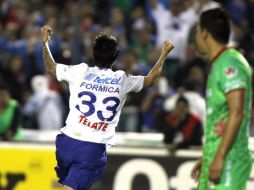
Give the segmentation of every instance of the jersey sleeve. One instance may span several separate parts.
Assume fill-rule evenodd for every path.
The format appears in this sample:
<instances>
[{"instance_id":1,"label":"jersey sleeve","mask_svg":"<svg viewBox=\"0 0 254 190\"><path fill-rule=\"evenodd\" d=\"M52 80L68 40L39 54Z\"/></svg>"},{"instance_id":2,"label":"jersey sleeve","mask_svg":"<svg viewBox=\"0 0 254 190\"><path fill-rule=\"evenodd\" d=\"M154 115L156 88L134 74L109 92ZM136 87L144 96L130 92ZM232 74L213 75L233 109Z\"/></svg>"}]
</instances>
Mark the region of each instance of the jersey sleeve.
<instances>
[{"instance_id":1,"label":"jersey sleeve","mask_svg":"<svg viewBox=\"0 0 254 190\"><path fill-rule=\"evenodd\" d=\"M69 83L74 83L82 80L82 79L85 75L88 69L88 68L87 64L83 63L82 63L78 65L74 65L70 66L61 64L57 64L56 69L56 76L58 81L67 81Z\"/></svg>"},{"instance_id":2,"label":"jersey sleeve","mask_svg":"<svg viewBox=\"0 0 254 190\"><path fill-rule=\"evenodd\" d=\"M220 72L220 79L221 87L224 92L227 93L230 91L238 89L243 89L247 88L247 74L244 68L240 62L236 60L230 60L227 62L223 63L221 68L222 68Z\"/></svg>"},{"instance_id":3,"label":"jersey sleeve","mask_svg":"<svg viewBox=\"0 0 254 190\"><path fill-rule=\"evenodd\" d=\"M125 91L125 93L128 93L134 91L134 92L138 92L143 88L144 80L144 76L138 75L140 76L136 76L125 74L123 76L123 83Z\"/></svg>"}]
</instances>

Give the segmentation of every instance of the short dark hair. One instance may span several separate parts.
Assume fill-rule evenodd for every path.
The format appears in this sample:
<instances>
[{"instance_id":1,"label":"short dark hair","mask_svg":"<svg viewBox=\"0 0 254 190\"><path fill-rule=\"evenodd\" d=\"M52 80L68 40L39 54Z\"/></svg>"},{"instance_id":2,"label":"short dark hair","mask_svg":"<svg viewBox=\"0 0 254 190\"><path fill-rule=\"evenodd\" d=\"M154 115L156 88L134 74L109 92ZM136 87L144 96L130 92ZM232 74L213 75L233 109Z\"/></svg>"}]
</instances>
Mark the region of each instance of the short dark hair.
<instances>
[{"instance_id":1,"label":"short dark hair","mask_svg":"<svg viewBox=\"0 0 254 190\"><path fill-rule=\"evenodd\" d=\"M217 41L221 43L227 43L229 42L230 30L230 19L228 14L221 8L214 8L216 9L211 9L203 12L200 17L200 25L201 29L205 29L209 31L207 32L210 32L213 38Z\"/></svg>"},{"instance_id":2,"label":"short dark hair","mask_svg":"<svg viewBox=\"0 0 254 190\"><path fill-rule=\"evenodd\" d=\"M105 33L100 33L100 34L96 36L94 41L93 44L93 54L94 64L100 68L110 68L113 63L116 59L119 53L119 44L117 39L113 36L109 35Z\"/></svg>"},{"instance_id":3,"label":"short dark hair","mask_svg":"<svg viewBox=\"0 0 254 190\"><path fill-rule=\"evenodd\" d=\"M177 99L176 103L177 102L178 103L182 102L186 104L186 106L190 107L189 106L189 103L187 99L188 98L186 98L182 95L180 95Z\"/></svg>"}]
</instances>

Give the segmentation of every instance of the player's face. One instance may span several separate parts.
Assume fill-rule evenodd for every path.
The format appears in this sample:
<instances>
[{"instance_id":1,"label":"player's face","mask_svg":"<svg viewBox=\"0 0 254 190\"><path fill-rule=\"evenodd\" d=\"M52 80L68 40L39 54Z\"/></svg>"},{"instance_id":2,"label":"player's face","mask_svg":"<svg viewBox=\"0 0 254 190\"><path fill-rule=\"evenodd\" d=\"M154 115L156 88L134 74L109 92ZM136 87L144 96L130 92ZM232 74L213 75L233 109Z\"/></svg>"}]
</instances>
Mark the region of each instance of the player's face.
<instances>
[{"instance_id":1,"label":"player's face","mask_svg":"<svg viewBox=\"0 0 254 190\"><path fill-rule=\"evenodd\" d=\"M175 109L175 113L179 116L185 115L188 114L189 110L187 105L185 104L187 103L181 102L177 102L176 105Z\"/></svg>"},{"instance_id":2,"label":"player's face","mask_svg":"<svg viewBox=\"0 0 254 190\"><path fill-rule=\"evenodd\" d=\"M205 41L203 32L199 24L198 24L196 28L195 37L197 49L198 50L200 54L205 54L205 46L204 41Z\"/></svg>"}]
</instances>

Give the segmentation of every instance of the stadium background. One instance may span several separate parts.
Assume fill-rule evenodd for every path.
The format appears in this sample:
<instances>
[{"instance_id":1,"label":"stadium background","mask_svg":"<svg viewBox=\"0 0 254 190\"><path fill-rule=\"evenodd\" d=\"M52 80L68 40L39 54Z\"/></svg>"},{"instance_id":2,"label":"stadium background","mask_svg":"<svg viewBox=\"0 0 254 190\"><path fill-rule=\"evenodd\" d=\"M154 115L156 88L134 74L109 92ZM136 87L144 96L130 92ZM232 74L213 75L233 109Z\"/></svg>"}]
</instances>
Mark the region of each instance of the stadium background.
<instances>
[{"instance_id":1,"label":"stadium background","mask_svg":"<svg viewBox=\"0 0 254 190\"><path fill-rule=\"evenodd\" d=\"M123 190L143 190L147 189L174 190L188 190L195 189L195 183L190 179L189 174L194 160L200 156L201 152L200 147L193 147L188 150L179 150L173 155L169 153L163 142L163 136L156 124L158 120L158 110L172 110L176 94L183 94L191 100L192 111L200 117L203 122L204 114L204 105L205 85L208 68L206 59L197 55L194 39L195 25L199 15L202 11L218 6L225 7L232 19L232 25L233 31L231 36L230 45L242 51L245 56L253 67L254 61L254 0L227 0L221 1L199 0L83 0L77 1L57 0L0 0L0 82L8 84L12 98L18 100L22 116L19 127L19 139L23 142L0 142L0 190L48 190L59 189L56 180L53 168L55 164L54 153L54 139L58 129L62 126L68 110L68 89L66 83L57 83L55 79L47 76L47 80L36 75L45 76L44 72L39 31L41 26L48 24L55 30L51 42L51 47L54 58L58 62L70 65L85 62L92 65L91 56L91 46L94 36L102 31L111 33L119 38L121 53L113 69L123 69L132 74L146 74L153 65L160 51L161 43L168 38L173 41L176 47L168 57L164 72L157 84L137 94L130 94L126 103L117 131L117 146L109 149L109 163L104 178L91 189L96 190L104 189ZM50 82L46 93L52 98L45 107L37 108L34 103L43 102L42 97L36 96L42 90L39 84ZM254 189L254 168L248 183L248 190ZM250 148L254 153L254 142L250 137ZM33 117L36 111L38 119L35 125ZM254 134L253 122L249 133Z\"/></svg>"}]
</instances>

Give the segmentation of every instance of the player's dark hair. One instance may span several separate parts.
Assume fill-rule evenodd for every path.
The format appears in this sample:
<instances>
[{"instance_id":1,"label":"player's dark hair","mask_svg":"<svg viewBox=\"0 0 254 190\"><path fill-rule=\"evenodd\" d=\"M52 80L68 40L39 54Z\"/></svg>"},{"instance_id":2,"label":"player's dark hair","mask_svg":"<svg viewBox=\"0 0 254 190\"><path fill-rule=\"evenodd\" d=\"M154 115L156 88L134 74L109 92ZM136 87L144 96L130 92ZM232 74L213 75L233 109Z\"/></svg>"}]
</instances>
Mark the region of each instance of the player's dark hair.
<instances>
[{"instance_id":1,"label":"player's dark hair","mask_svg":"<svg viewBox=\"0 0 254 190\"><path fill-rule=\"evenodd\" d=\"M102 68L110 68L117 57L119 53L119 44L116 38L112 36L105 33L100 33L100 34L96 36L94 41L93 44L93 55L94 63L97 67Z\"/></svg>"},{"instance_id":2,"label":"player's dark hair","mask_svg":"<svg viewBox=\"0 0 254 190\"><path fill-rule=\"evenodd\" d=\"M180 95L177 99L176 103L177 101L177 103L184 102L182 103L187 104L185 105L189 107L189 102L188 101L184 96Z\"/></svg>"},{"instance_id":3,"label":"player's dark hair","mask_svg":"<svg viewBox=\"0 0 254 190\"><path fill-rule=\"evenodd\" d=\"M223 9L219 8L214 8L216 9L211 9L203 12L200 17L200 25L201 29L205 29L209 32L210 32L212 36L216 41L221 43L225 43L225 44L229 42L230 32L230 20L229 16Z\"/></svg>"}]
</instances>

